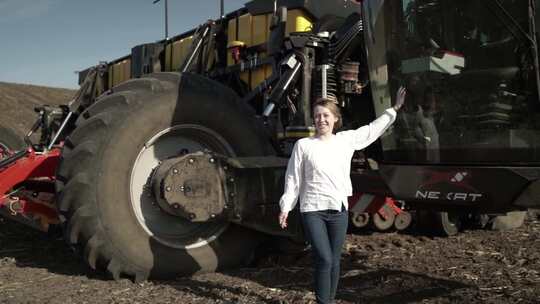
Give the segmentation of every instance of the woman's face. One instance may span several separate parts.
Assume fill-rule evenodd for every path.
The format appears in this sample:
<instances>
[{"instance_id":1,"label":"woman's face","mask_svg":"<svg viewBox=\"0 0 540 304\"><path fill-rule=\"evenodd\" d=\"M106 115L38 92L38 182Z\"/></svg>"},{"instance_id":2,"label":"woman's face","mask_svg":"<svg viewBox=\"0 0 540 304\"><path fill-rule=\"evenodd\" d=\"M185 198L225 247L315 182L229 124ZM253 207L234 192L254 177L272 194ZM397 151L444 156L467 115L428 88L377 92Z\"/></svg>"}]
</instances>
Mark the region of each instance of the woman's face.
<instances>
[{"instance_id":1,"label":"woman's face","mask_svg":"<svg viewBox=\"0 0 540 304\"><path fill-rule=\"evenodd\" d=\"M314 109L314 118L316 130L318 135L324 135L331 134L333 130L334 126L338 119L329 109L323 106L316 106Z\"/></svg>"}]
</instances>

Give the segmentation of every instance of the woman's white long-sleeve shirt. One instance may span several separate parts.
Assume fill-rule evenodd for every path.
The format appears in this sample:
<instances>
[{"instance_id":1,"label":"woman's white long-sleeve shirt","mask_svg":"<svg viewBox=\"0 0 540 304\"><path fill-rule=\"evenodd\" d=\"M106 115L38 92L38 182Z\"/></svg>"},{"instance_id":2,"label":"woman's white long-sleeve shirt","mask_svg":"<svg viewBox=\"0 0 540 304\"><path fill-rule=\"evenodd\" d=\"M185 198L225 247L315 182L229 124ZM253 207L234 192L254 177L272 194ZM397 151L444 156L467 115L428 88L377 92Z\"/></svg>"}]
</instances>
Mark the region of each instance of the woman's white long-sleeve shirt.
<instances>
[{"instance_id":1,"label":"woman's white long-sleeve shirt","mask_svg":"<svg viewBox=\"0 0 540 304\"><path fill-rule=\"evenodd\" d=\"M280 201L281 212L288 212L293 209L297 202L300 198L300 212L305 212L331 209L336 210L341 210L343 204L348 209L347 197L352 195L352 184L350 178L350 163L355 150L364 149L380 137L395 120L397 113L393 108L389 108L379 117L368 125L363 126L355 130L339 132L329 139L323 140L315 137L303 138L297 141L288 163L285 179L285 189Z\"/></svg>"}]
</instances>

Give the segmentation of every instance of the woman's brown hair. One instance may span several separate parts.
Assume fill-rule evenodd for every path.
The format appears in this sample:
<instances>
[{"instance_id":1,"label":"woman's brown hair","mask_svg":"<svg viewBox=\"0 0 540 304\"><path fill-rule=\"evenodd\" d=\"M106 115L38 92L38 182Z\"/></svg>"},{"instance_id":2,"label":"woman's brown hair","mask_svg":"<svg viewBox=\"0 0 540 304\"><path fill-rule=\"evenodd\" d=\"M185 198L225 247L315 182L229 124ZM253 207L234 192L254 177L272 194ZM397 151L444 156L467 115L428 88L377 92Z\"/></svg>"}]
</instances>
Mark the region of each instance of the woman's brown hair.
<instances>
[{"instance_id":1,"label":"woman's brown hair","mask_svg":"<svg viewBox=\"0 0 540 304\"><path fill-rule=\"evenodd\" d=\"M317 106L325 107L326 108L338 119L334 125L333 130L334 133L337 130L342 127L342 118L341 111L337 104L332 99L324 98L318 98L313 105L312 112L314 116L314 111Z\"/></svg>"}]
</instances>

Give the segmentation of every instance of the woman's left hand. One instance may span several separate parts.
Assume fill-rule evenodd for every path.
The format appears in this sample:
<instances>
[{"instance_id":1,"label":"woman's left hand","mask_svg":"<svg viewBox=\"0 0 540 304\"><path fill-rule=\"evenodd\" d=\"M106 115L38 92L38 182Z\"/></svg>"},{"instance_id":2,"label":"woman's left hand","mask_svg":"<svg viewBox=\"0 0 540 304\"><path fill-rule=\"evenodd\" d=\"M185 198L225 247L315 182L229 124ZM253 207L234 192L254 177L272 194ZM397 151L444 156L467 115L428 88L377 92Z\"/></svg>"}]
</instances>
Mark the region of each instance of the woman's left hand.
<instances>
[{"instance_id":1,"label":"woman's left hand","mask_svg":"<svg viewBox=\"0 0 540 304\"><path fill-rule=\"evenodd\" d=\"M288 226L287 225L288 212L281 212L279 215L279 219L278 217L280 227L283 229L284 229Z\"/></svg>"},{"instance_id":2,"label":"woman's left hand","mask_svg":"<svg viewBox=\"0 0 540 304\"><path fill-rule=\"evenodd\" d=\"M398 90L396 94L396 101L394 107L393 105L394 110L398 111L403 105L405 101L406 94L406 90L405 87L401 86Z\"/></svg>"}]
</instances>

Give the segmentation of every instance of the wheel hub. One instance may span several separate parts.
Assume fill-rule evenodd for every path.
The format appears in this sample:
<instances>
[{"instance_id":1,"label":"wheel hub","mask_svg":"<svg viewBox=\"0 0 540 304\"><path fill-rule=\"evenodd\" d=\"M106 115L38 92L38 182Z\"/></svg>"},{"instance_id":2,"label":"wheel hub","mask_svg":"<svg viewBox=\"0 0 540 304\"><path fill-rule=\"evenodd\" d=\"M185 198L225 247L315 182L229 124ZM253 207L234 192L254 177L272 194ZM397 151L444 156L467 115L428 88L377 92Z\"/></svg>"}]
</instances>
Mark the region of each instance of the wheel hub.
<instances>
[{"instance_id":1,"label":"wheel hub","mask_svg":"<svg viewBox=\"0 0 540 304\"><path fill-rule=\"evenodd\" d=\"M226 205L222 180L225 175L220 165L220 161L211 154L198 152L166 160L158 168L152 179L152 187L159 206L166 212L172 215L178 216L193 222L202 222L221 218L224 212Z\"/></svg>"},{"instance_id":2,"label":"wheel hub","mask_svg":"<svg viewBox=\"0 0 540 304\"><path fill-rule=\"evenodd\" d=\"M171 127L158 132L145 143L133 165L130 186L132 208L140 225L148 235L158 242L170 247L181 248L197 248L211 242L227 229L229 222L225 220L208 221L204 222L195 222L188 220L174 212L172 207L161 194L161 184L155 181L163 181L169 169L179 160L181 156L191 152L208 150L227 156L234 155L234 152L228 143L214 131L199 125L184 124Z\"/></svg>"}]
</instances>

